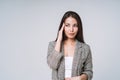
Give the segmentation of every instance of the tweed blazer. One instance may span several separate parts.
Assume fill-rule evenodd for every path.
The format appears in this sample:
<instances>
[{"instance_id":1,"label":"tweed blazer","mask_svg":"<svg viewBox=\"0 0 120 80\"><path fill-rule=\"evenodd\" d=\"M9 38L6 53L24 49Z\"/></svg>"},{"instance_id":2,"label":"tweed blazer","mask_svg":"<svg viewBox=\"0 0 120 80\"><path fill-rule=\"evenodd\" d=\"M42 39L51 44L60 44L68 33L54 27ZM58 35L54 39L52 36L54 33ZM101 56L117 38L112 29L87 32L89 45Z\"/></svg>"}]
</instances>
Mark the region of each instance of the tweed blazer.
<instances>
[{"instance_id":1,"label":"tweed blazer","mask_svg":"<svg viewBox=\"0 0 120 80\"><path fill-rule=\"evenodd\" d=\"M85 74L88 76L88 80L91 80L93 75L92 67L93 67L92 61L92 57L91 52L89 45L78 41L79 40L76 40L75 49L74 56L73 56L72 71L72 77L79 76L84 73ZM52 70L52 80L65 80L65 63L64 52L63 43L61 44L61 48L60 52L58 52L55 50L55 46L56 42L55 41L51 41L50 43L49 41L47 56L47 63Z\"/></svg>"}]
</instances>

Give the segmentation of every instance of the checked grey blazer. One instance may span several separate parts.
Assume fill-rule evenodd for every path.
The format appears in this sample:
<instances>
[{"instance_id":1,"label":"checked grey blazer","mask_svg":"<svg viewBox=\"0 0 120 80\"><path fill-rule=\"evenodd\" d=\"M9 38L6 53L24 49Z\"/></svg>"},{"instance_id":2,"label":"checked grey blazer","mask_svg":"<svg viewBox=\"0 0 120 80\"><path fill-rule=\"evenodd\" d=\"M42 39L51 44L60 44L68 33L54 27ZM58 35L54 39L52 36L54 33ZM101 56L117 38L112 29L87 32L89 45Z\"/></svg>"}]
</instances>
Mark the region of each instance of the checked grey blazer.
<instances>
[{"instance_id":1,"label":"checked grey blazer","mask_svg":"<svg viewBox=\"0 0 120 80\"><path fill-rule=\"evenodd\" d=\"M91 52L89 45L88 45L84 43L82 43L77 40L76 41L75 52L74 54L72 66L72 77L77 76L79 76L84 73L85 74L88 76L88 80L91 80L93 75L92 67L93 67L92 61L92 57ZM55 45L56 42L54 41L50 42L49 41L48 49L47 58L47 62L49 66L52 70L52 80L65 80L65 64L64 53L64 49L62 44L61 43L62 47L61 45L61 50L62 51L58 52L54 49Z\"/></svg>"}]
</instances>

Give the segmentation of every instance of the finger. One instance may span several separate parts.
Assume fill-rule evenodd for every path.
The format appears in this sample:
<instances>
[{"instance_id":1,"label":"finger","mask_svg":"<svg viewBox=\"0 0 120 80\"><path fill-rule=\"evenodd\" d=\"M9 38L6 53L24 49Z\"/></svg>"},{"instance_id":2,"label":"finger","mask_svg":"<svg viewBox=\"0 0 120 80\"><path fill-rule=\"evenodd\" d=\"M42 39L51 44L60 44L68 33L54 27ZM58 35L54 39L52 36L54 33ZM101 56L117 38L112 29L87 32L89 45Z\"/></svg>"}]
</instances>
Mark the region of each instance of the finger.
<instances>
[{"instance_id":1,"label":"finger","mask_svg":"<svg viewBox=\"0 0 120 80\"><path fill-rule=\"evenodd\" d=\"M61 28L61 31L63 31L65 25L64 22Z\"/></svg>"},{"instance_id":2,"label":"finger","mask_svg":"<svg viewBox=\"0 0 120 80\"><path fill-rule=\"evenodd\" d=\"M71 78L65 78L65 80L71 80Z\"/></svg>"}]
</instances>

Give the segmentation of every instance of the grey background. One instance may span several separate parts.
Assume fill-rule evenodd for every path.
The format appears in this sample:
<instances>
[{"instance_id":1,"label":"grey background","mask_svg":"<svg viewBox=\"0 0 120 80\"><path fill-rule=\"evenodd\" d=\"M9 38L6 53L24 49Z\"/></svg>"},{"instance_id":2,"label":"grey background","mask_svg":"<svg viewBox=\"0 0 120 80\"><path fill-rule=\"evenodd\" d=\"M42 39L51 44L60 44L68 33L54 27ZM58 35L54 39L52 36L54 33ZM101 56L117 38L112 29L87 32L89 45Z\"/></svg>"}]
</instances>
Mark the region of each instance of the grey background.
<instances>
[{"instance_id":1,"label":"grey background","mask_svg":"<svg viewBox=\"0 0 120 80\"><path fill-rule=\"evenodd\" d=\"M118 0L58 0L47 0L49 1L43 0L10 0L0 0L0 80L42 80L40 79L47 80L51 80L51 70L48 66L46 62L47 50L49 40L50 41L55 40L57 33L58 27L61 19L63 15L66 11L71 10L76 11L81 17L83 24L84 35L86 43L90 45L92 52L94 68L93 67L94 73L94 75L93 80L116 80L120 79L120 75L119 77L120 71L120 57L119 59L120 53L120 35L119 37L120 31L120 1Z\"/></svg>"}]
</instances>

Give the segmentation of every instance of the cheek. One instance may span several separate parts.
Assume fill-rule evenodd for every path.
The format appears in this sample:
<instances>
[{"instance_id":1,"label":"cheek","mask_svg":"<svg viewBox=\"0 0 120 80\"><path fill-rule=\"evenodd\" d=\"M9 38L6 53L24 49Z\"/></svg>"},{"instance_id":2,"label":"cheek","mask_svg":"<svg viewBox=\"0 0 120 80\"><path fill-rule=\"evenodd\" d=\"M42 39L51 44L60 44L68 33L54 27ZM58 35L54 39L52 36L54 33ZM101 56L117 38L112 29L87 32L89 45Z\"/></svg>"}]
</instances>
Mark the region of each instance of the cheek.
<instances>
[{"instance_id":1,"label":"cheek","mask_svg":"<svg viewBox=\"0 0 120 80\"><path fill-rule=\"evenodd\" d=\"M78 32L78 28L75 28L75 32L77 33Z\"/></svg>"},{"instance_id":2,"label":"cheek","mask_svg":"<svg viewBox=\"0 0 120 80\"><path fill-rule=\"evenodd\" d=\"M65 27L64 30L64 32L68 32L68 28Z\"/></svg>"}]
</instances>

